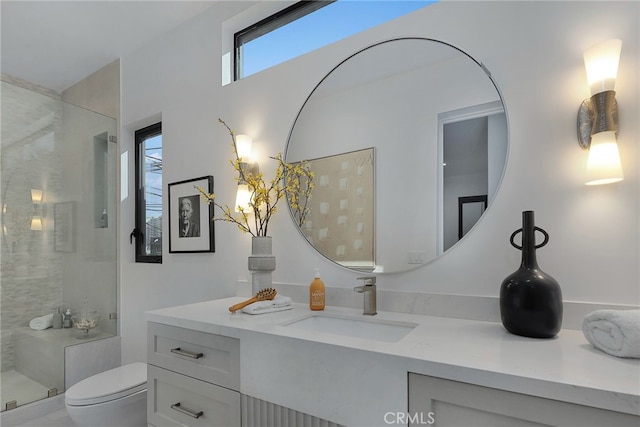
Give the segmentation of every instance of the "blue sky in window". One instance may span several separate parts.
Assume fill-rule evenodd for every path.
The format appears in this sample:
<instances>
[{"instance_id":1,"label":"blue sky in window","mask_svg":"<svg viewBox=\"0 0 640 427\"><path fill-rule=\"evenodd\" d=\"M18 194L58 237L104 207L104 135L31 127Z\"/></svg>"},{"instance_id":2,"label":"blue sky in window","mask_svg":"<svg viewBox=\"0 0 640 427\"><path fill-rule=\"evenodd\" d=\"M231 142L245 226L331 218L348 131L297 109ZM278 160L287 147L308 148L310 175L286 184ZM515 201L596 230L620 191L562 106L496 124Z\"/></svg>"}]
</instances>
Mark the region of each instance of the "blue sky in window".
<instances>
[{"instance_id":1,"label":"blue sky in window","mask_svg":"<svg viewBox=\"0 0 640 427\"><path fill-rule=\"evenodd\" d=\"M243 48L243 78L262 70L334 42L400 16L404 15L432 4L437 1L409 0L339 0L276 30L245 44Z\"/></svg>"},{"instance_id":2,"label":"blue sky in window","mask_svg":"<svg viewBox=\"0 0 640 427\"><path fill-rule=\"evenodd\" d=\"M152 218L157 218L162 216L162 191L163 187L162 182L162 134L146 140L144 144L145 160L145 175L144 179L146 206L147 204L146 215L146 219L147 223Z\"/></svg>"}]
</instances>

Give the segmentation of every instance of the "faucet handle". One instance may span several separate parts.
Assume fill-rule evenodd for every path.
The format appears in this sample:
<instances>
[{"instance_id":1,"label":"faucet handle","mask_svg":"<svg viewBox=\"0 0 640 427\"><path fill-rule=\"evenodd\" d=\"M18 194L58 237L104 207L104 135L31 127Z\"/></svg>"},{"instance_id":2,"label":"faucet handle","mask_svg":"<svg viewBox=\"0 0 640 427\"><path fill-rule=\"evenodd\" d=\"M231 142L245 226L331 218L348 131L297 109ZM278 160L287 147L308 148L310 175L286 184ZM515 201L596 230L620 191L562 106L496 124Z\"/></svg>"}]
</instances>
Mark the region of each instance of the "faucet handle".
<instances>
[{"instance_id":1,"label":"faucet handle","mask_svg":"<svg viewBox=\"0 0 640 427\"><path fill-rule=\"evenodd\" d=\"M357 280L363 280L364 285L375 285L376 283L376 277L374 276L365 276L363 277L358 277Z\"/></svg>"}]
</instances>

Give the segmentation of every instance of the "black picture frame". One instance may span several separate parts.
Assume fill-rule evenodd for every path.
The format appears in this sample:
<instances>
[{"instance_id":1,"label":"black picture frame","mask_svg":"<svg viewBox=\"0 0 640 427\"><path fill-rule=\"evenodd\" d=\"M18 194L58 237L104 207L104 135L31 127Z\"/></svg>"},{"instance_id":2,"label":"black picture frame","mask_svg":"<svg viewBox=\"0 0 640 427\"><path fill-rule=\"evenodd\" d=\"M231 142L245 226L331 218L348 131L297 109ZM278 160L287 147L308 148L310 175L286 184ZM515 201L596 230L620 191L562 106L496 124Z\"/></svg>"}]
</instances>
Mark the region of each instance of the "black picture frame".
<instances>
[{"instance_id":1,"label":"black picture frame","mask_svg":"<svg viewBox=\"0 0 640 427\"><path fill-rule=\"evenodd\" d=\"M215 246L213 214L213 204L209 204L201 197L197 187L203 187L208 193L213 193L213 176L205 176L168 184L169 253L192 253L215 252Z\"/></svg>"}]
</instances>

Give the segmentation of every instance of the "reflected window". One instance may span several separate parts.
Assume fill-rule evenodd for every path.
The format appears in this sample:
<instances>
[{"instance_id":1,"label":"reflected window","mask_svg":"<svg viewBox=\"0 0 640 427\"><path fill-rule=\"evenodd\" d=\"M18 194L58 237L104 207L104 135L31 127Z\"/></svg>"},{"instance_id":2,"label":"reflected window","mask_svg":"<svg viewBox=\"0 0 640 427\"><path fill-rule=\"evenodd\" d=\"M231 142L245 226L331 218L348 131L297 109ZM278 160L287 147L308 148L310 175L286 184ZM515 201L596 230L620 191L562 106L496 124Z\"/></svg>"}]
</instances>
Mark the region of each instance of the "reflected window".
<instances>
[{"instance_id":1,"label":"reflected window","mask_svg":"<svg viewBox=\"0 0 640 427\"><path fill-rule=\"evenodd\" d=\"M162 199L163 195L162 188L162 127L160 122L135 132L136 160L136 227L132 233L136 240L136 262L162 263Z\"/></svg>"},{"instance_id":2,"label":"reflected window","mask_svg":"<svg viewBox=\"0 0 640 427\"><path fill-rule=\"evenodd\" d=\"M395 18L432 4L437 1L412 0L408 1L388 1L317 0L313 1L300 1L234 34L235 65L234 70L234 80L240 79L342 39Z\"/></svg>"}]
</instances>

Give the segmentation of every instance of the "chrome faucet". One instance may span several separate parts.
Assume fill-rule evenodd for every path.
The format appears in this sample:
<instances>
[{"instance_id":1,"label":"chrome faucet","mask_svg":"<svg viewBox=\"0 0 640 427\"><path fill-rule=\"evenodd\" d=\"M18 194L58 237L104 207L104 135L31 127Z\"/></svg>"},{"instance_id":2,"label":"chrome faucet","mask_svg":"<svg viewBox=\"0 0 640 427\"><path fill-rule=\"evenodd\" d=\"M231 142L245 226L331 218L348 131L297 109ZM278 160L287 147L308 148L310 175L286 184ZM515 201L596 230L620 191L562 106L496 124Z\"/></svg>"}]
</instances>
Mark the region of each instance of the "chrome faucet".
<instances>
[{"instance_id":1,"label":"chrome faucet","mask_svg":"<svg viewBox=\"0 0 640 427\"><path fill-rule=\"evenodd\" d=\"M376 277L359 277L358 280L363 280L364 285L355 287L354 291L359 293L363 293L364 297L364 315L377 315L376 300Z\"/></svg>"}]
</instances>

